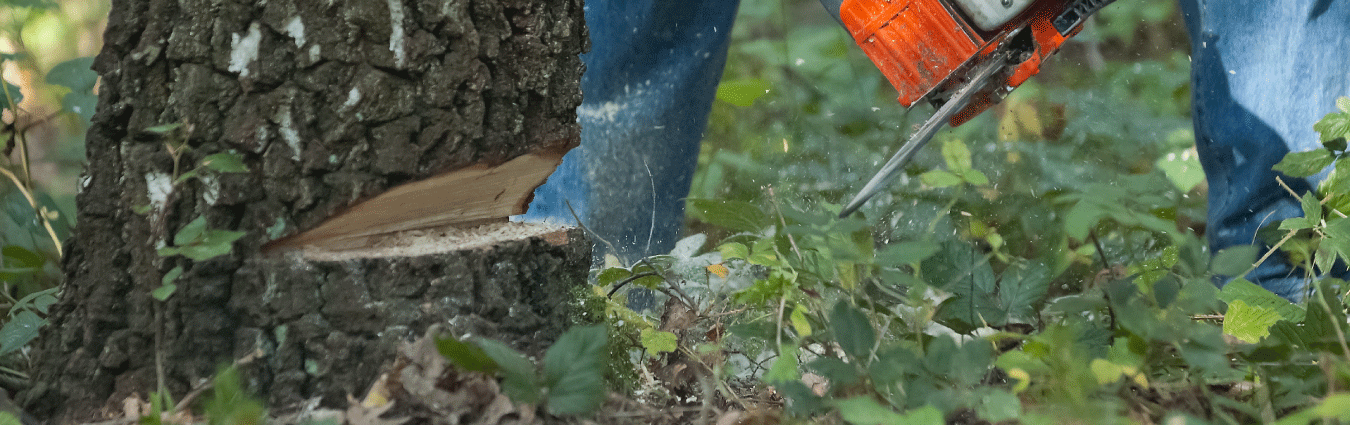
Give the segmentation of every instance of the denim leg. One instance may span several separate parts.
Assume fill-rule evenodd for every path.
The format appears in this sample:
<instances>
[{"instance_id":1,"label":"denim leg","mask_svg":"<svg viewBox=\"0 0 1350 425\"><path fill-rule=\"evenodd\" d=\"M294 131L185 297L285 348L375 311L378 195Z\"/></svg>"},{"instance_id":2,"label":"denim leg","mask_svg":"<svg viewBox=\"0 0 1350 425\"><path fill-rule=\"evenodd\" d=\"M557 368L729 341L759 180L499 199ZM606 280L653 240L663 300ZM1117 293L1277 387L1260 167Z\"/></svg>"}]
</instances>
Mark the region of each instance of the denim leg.
<instances>
[{"instance_id":1,"label":"denim leg","mask_svg":"<svg viewBox=\"0 0 1350 425\"><path fill-rule=\"evenodd\" d=\"M681 235L685 198L688 193L708 115L726 59L729 36L739 0L666 1L662 0L589 0L584 9L593 49L581 57L588 68L582 78L583 104L577 109L582 131L581 146L568 153L557 171L536 191L525 220L576 223L568 207L569 203L583 223L618 251L613 253L604 242L596 246L597 257L609 252L628 262L650 255L668 252Z\"/></svg>"},{"instance_id":2,"label":"denim leg","mask_svg":"<svg viewBox=\"0 0 1350 425\"><path fill-rule=\"evenodd\" d=\"M1350 93L1350 3L1344 0L1180 0L1191 39L1193 108L1196 146L1209 183L1207 236L1213 252L1235 245L1262 244L1255 236L1257 229L1283 219L1301 215L1300 203L1277 184L1277 175L1299 194L1311 189L1327 172L1309 179L1294 179L1270 170L1289 151L1304 151L1320 147L1313 123L1335 109L1334 100ZM1277 253L1246 277L1282 297L1298 301L1310 290L1305 271L1294 266Z\"/></svg>"}]
</instances>

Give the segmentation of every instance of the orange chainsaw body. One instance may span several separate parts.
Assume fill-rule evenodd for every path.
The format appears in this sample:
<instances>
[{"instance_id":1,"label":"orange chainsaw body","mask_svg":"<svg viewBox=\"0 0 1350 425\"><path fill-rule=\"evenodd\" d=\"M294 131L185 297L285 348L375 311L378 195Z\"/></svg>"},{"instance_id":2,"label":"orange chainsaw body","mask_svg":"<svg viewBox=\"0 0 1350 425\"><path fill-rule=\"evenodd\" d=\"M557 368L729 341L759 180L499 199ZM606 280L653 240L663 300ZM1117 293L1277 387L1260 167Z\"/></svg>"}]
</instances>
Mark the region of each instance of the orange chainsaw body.
<instances>
[{"instance_id":1,"label":"orange chainsaw body","mask_svg":"<svg viewBox=\"0 0 1350 425\"><path fill-rule=\"evenodd\" d=\"M981 31L947 0L843 0L839 17L856 42L899 93L898 101L907 108L925 97L935 104L944 102L948 93L968 82L963 75L1001 49L1015 49L1018 53L993 83L976 95L967 106L952 117L950 123L954 126L960 125L992 106L1011 90L1039 72L1042 61L1057 50L1069 38L1081 30L1081 24L1061 35L1052 21L1065 8L1063 0L1039 0L1022 12L993 30Z\"/></svg>"}]
</instances>

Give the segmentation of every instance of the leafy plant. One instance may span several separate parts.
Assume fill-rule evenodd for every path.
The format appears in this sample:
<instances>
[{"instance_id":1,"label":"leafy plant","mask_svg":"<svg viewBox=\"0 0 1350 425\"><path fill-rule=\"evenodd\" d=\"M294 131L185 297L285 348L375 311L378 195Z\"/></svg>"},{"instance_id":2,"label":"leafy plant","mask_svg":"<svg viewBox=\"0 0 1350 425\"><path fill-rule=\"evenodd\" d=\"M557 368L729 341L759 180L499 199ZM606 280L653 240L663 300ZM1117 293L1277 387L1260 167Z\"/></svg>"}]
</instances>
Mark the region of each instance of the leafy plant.
<instances>
[{"instance_id":1,"label":"leafy plant","mask_svg":"<svg viewBox=\"0 0 1350 425\"><path fill-rule=\"evenodd\" d=\"M541 370L521 353L499 342L481 338L469 344L450 337L437 340L437 348L450 362L463 370L501 375L503 392L517 403L543 404L551 415L577 415L593 412L603 400L606 393L604 378L606 365L603 354L607 346L607 331L604 325L575 327L567 331L546 351Z\"/></svg>"}]
</instances>

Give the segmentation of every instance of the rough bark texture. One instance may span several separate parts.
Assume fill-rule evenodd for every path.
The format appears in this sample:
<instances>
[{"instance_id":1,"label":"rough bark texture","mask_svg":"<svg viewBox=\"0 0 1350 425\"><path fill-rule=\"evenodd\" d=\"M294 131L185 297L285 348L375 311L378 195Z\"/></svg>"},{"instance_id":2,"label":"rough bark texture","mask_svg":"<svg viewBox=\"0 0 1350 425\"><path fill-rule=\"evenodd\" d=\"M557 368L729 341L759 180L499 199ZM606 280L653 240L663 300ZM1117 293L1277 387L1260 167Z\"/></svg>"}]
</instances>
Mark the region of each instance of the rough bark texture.
<instances>
[{"instance_id":1,"label":"rough bark texture","mask_svg":"<svg viewBox=\"0 0 1350 425\"><path fill-rule=\"evenodd\" d=\"M264 243L310 228L349 205L403 183L477 163L499 163L532 150L577 143L575 108L579 103L580 54L586 43L580 0L114 0L103 49L93 67L102 77L99 106L87 138L88 164L79 197L78 225L65 257L66 285L36 352L35 386L22 396L33 413L62 423L92 418L109 403L156 388L155 333L160 328L167 388L179 397L225 363L261 348L264 356L250 365L250 382L274 404L321 396L328 405L368 386L382 362L392 359L393 342L418 335L431 322L457 317L458 330L503 337L526 349L536 349L557 333L565 315L564 290L584 278L589 246L574 232L562 244L532 237L483 248L416 257L328 261L260 253ZM251 172L210 176L171 187L174 165L161 138L144 130L166 123L186 123L191 129L184 169L208 154L233 150L242 155ZM156 255L166 238L200 215L212 228L246 231L229 255L201 262ZM176 266L186 269L175 295L162 305L149 297L165 272ZM149 215L132 212L138 204L154 207Z\"/></svg>"}]
</instances>

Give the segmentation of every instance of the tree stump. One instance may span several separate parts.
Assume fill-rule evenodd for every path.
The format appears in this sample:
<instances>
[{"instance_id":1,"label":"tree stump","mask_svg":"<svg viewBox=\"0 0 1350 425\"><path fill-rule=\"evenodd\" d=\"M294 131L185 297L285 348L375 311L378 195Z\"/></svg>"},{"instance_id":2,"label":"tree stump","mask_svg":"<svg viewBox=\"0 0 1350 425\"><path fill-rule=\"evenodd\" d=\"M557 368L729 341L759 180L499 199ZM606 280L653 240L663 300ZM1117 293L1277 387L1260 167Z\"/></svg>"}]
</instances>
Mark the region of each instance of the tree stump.
<instances>
[{"instance_id":1,"label":"tree stump","mask_svg":"<svg viewBox=\"0 0 1350 425\"><path fill-rule=\"evenodd\" d=\"M569 292L585 284L590 245L579 231L500 221L502 211L519 213L537 180L500 180L519 198L498 202L471 177L509 168L520 158L544 158L522 174L535 175L580 140L575 114L586 39L581 0L257 0L113 0L104 48L93 65L101 77L98 109L87 137L88 164L78 198L78 223L63 262L67 281L34 353L34 386L19 397L32 414L59 424L106 418L129 397L144 397L161 381L178 398L214 374L219 366L246 357L245 380L273 406L316 398L331 407L364 390L393 357L396 343L420 335L431 323L446 323L449 330L501 339L525 351L539 352L567 325ZM199 217L211 228L246 232L227 255L199 261L159 254L157 249L178 244L171 236ZM176 176L207 156L226 151L241 157L248 172L203 175L176 183ZM446 213L446 197L463 191L498 203L462 214ZM185 149L177 165L164 140L148 128L180 122ZM161 303L149 295L175 267L184 270L171 297ZM411 248L415 243L435 240L436 249Z\"/></svg>"}]
</instances>

